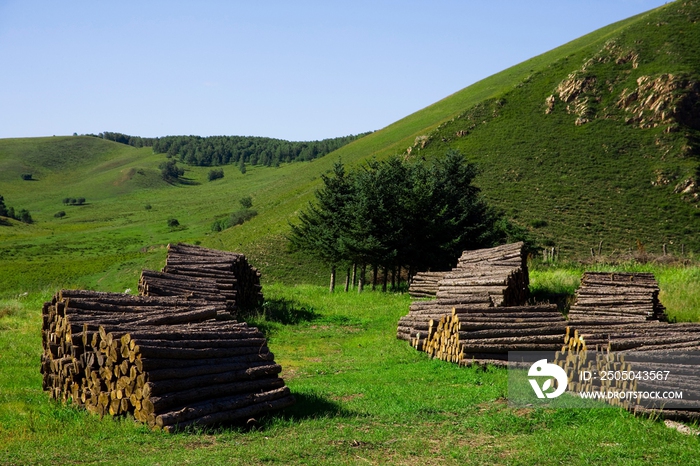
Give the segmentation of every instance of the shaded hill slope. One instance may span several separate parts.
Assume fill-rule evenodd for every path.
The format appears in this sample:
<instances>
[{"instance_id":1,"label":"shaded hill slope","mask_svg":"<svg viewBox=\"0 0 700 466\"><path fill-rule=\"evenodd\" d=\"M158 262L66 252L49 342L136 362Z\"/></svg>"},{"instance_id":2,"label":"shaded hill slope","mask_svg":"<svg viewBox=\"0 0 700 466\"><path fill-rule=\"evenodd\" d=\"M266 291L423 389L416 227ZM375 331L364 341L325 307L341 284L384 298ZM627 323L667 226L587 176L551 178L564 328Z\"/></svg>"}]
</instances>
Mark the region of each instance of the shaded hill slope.
<instances>
[{"instance_id":1,"label":"shaded hill slope","mask_svg":"<svg viewBox=\"0 0 700 466\"><path fill-rule=\"evenodd\" d=\"M548 64L546 70L535 70L512 89L476 105L415 140L407 153L429 156L451 148L459 148L482 167L481 183L487 196L523 225L531 227L543 244L556 245L570 255L581 255L602 240L608 252L624 252L640 247L659 254L664 243L674 252L700 249L700 220L698 178L700 171L700 148L697 144L700 126L700 10L697 2L675 3L639 18L618 32Z\"/></svg>"}]
</instances>

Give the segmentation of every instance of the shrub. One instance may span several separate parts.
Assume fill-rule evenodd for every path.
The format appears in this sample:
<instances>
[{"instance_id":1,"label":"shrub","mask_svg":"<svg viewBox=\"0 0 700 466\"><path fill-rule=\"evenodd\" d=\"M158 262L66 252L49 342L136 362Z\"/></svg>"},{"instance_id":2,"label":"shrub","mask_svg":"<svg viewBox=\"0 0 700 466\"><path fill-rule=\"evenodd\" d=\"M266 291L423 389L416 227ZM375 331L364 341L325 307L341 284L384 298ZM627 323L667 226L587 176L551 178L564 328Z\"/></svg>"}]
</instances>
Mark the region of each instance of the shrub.
<instances>
[{"instance_id":1,"label":"shrub","mask_svg":"<svg viewBox=\"0 0 700 466\"><path fill-rule=\"evenodd\" d=\"M241 205L244 209L248 209L252 207L252 200L251 196L248 196L241 198L239 201Z\"/></svg>"},{"instance_id":2,"label":"shrub","mask_svg":"<svg viewBox=\"0 0 700 466\"><path fill-rule=\"evenodd\" d=\"M24 180L30 180L34 179L31 177L34 175L30 174L22 174L21 177Z\"/></svg>"},{"instance_id":3,"label":"shrub","mask_svg":"<svg viewBox=\"0 0 700 466\"><path fill-rule=\"evenodd\" d=\"M237 225L243 224L244 222L249 220L257 215L257 211L250 209L242 209L232 213L227 219L218 220L214 222L211 226L211 231L218 232Z\"/></svg>"},{"instance_id":4,"label":"shrub","mask_svg":"<svg viewBox=\"0 0 700 466\"><path fill-rule=\"evenodd\" d=\"M161 170L161 175L164 180L170 182L176 182L184 173L184 169L176 165L176 161L170 160L160 164L159 167Z\"/></svg>"},{"instance_id":5,"label":"shrub","mask_svg":"<svg viewBox=\"0 0 700 466\"><path fill-rule=\"evenodd\" d=\"M174 218L170 218L169 220L168 218L167 224L170 228L174 228L179 226L180 225L178 220Z\"/></svg>"},{"instance_id":6,"label":"shrub","mask_svg":"<svg viewBox=\"0 0 700 466\"><path fill-rule=\"evenodd\" d=\"M55 214L54 215L55 218L61 218L65 216L66 214L66 212L64 211L60 211Z\"/></svg>"},{"instance_id":7,"label":"shrub","mask_svg":"<svg viewBox=\"0 0 700 466\"><path fill-rule=\"evenodd\" d=\"M64 205L66 205L70 204L71 198L67 197L65 198L64 198L62 202L63 202Z\"/></svg>"},{"instance_id":8,"label":"shrub","mask_svg":"<svg viewBox=\"0 0 700 466\"><path fill-rule=\"evenodd\" d=\"M81 198L77 198L76 203L78 205L83 205L85 203L86 199L83 197L79 197Z\"/></svg>"},{"instance_id":9,"label":"shrub","mask_svg":"<svg viewBox=\"0 0 700 466\"><path fill-rule=\"evenodd\" d=\"M151 210L152 206L150 204L146 204L145 207L146 210Z\"/></svg>"},{"instance_id":10,"label":"shrub","mask_svg":"<svg viewBox=\"0 0 700 466\"><path fill-rule=\"evenodd\" d=\"M208 179L209 181L213 181L224 177L224 172L222 168L218 169L214 169L209 171L208 175Z\"/></svg>"},{"instance_id":11,"label":"shrub","mask_svg":"<svg viewBox=\"0 0 700 466\"><path fill-rule=\"evenodd\" d=\"M34 222L28 210L24 209L21 209L17 214L16 219L24 223L30 224Z\"/></svg>"},{"instance_id":12,"label":"shrub","mask_svg":"<svg viewBox=\"0 0 700 466\"><path fill-rule=\"evenodd\" d=\"M245 209L233 212L229 218L228 223L228 227L230 227L242 224L246 221L251 219L257 215L257 211L250 209Z\"/></svg>"}]
</instances>

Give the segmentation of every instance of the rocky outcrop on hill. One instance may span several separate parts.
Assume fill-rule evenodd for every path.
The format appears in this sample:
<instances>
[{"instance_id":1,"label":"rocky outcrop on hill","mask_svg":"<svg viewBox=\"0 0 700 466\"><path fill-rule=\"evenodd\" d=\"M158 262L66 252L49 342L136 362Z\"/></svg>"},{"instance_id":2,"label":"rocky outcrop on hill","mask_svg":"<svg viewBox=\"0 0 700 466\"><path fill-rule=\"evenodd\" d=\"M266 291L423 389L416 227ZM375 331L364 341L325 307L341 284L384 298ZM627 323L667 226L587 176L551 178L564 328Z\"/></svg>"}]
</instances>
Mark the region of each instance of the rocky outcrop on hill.
<instances>
[{"instance_id":1,"label":"rocky outcrop on hill","mask_svg":"<svg viewBox=\"0 0 700 466\"><path fill-rule=\"evenodd\" d=\"M696 129L700 129L700 112L697 108L700 95L700 84L687 78L671 74L663 74L655 78L648 76L641 76L636 80L637 86L631 89L625 88L617 101L617 106L630 115L625 122L637 124L641 128L649 128L667 125L666 132L677 131L680 124Z\"/></svg>"}]
</instances>

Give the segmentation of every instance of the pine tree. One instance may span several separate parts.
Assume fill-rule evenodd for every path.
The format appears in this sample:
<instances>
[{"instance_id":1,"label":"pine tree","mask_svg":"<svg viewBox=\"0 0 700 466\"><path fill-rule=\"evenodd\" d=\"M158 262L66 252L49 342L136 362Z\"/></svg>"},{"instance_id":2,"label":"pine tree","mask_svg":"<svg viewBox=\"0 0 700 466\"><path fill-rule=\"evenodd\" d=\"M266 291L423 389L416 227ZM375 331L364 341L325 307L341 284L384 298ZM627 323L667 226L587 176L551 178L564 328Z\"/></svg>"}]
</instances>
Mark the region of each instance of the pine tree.
<instances>
[{"instance_id":1,"label":"pine tree","mask_svg":"<svg viewBox=\"0 0 700 466\"><path fill-rule=\"evenodd\" d=\"M337 266L345 260L347 255L343 247L344 235L349 231L350 225L348 212L354 193L352 179L346 175L345 170L342 163L338 162L334 165L332 176L322 175L324 186L316 192L317 204L310 203L299 215L299 224L290 224L291 232L289 239L293 249L308 252L320 259L331 267L331 281L330 290L333 291Z\"/></svg>"}]
</instances>

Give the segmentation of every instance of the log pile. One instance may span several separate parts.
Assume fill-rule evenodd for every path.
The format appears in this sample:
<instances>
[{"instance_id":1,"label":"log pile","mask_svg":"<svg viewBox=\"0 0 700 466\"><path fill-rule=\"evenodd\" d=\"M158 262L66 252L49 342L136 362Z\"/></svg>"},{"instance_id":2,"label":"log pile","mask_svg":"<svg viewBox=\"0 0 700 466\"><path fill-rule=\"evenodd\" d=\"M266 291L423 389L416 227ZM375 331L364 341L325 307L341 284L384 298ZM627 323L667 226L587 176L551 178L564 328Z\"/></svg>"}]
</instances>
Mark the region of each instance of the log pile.
<instances>
[{"instance_id":1,"label":"log pile","mask_svg":"<svg viewBox=\"0 0 700 466\"><path fill-rule=\"evenodd\" d=\"M465 251L459 259L457 266L449 272L439 281L436 297L441 304L453 304L466 297L487 294L495 307L524 305L528 297L528 287L529 283L526 257L522 242L479 250Z\"/></svg>"},{"instance_id":2,"label":"log pile","mask_svg":"<svg viewBox=\"0 0 700 466\"><path fill-rule=\"evenodd\" d=\"M506 306L519 306L525 304L528 294L528 271L522 242L487 249L464 251L455 268L448 272L431 272L426 275L417 274L420 278L417 283L422 284L413 290L412 297L429 296L432 289L427 283L442 274L434 300L414 301L409 308L409 314L399 320L397 331L397 338L409 341L417 340L418 344L427 337L428 322L432 319L437 320L450 314L454 307L458 313L464 310Z\"/></svg>"},{"instance_id":3,"label":"log pile","mask_svg":"<svg viewBox=\"0 0 700 466\"><path fill-rule=\"evenodd\" d=\"M555 305L525 306L453 309L452 313L441 317L437 320L430 320L425 331L425 337L415 336L410 343L417 349L427 352L431 357L465 365L476 363L495 363L501 365L507 364L508 351L555 351L561 348L561 343L565 335L566 321Z\"/></svg>"},{"instance_id":4,"label":"log pile","mask_svg":"<svg viewBox=\"0 0 700 466\"><path fill-rule=\"evenodd\" d=\"M399 319L397 330L397 338L408 341L417 338L421 340L426 338L428 326L431 320L437 320L451 313L453 308L460 312L472 309L486 309L492 306L492 302L488 294L481 294L479 295L473 295L460 299L461 302L454 304L440 304L439 300L434 300L416 301L411 304L407 315L403 316Z\"/></svg>"},{"instance_id":5,"label":"log pile","mask_svg":"<svg viewBox=\"0 0 700 466\"><path fill-rule=\"evenodd\" d=\"M146 296L183 296L225 303L226 310L232 317L239 308L251 308L261 303L263 298L260 282L260 272L249 264L243 254L221 251L181 243L168 245L168 254L165 266L161 272L144 270L139 281L139 293ZM222 319L228 316L220 315Z\"/></svg>"},{"instance_id":6,"label":"log pile","mask_svg":"<svg viewBox=\"0 0 700 466\"><path fill-rule=\"evenodd\" d=\"M700 344L696 343L694 348L660 350L651 348L638 348L630 352L611 352L605 348L601 351L590 351L589 344L584 337L568 328L562 349L555 353L554 362L566 371L571 393L602 391L628 392L668 390L682 391L685 399L673 399L674 408L668 408L663 400L655 400L642 406L639 399L607 398L603 401L614 406L619 406L638 414L645 414L663 418L697 422L700 418L700 410L696 401L700 396L700 392L695 388L700 386L700 369L698 369L698 353L689 354L687 349L698 350ZM599 377L591 377L586 380L581 379L583 371L599 374L605 371L635 373L642 371L669 371L662 379L656 380L633 377L607 378L603 380ZM695 331L700 330L700 325L694 324Z\"/></svg>"},{"instance_id":7,"label":"log pile","mask_svg":"<svg viewBox=\"0 0 700 466\"><path fill-rule=\"evenodd\" d=\"M421 298L433 298L437 295L439 281L444 277L447 272L418 272L413 277L409 289L409 296L414 299Z\"/></svg>"},{"instance_id":8,"label":"log pile","mask_svg":"<svg viewBox=\"0 0 700 466\"><path fill-rule=\"evenodd\" d=\"M582 338L590 349L597 348L603 350L621 352L629 352L667 350L679 350L688 351L700 349L700 323L670 323L655 321L634 322L624 321L613 322L608 319L600 320L589 319L583 322L577 322L569 321L571 337Z\"/></svg>"},{"instance_id":9,"label":"log pile","mask_svg":"<svg viewBox=\"0 0 700 466\"><path fill-rule=\"evenodd\" d=\"M247 419L260 413L290 405L295 401L278 375L281 369L275 362L264 337L256 328L235 321L221 322L214 319L226 307L223 302L180 297L153 297L75 290L63 290L43 306L41 371L43 375L43 387L54 399L76 403L92 413L118 415L132 414L135 419L153 427L173 431L193 424L210 425Z\"/></svg>"},{"instance_id":10,"label":"log pile","mask_svg":"<svg viewBox=\"0 0 700 466\"><path fill-rule=\"evenodd\" d=\"M652 273L618 273L586 272L582 278L581 287L577 290L575 303L569 311L569 318L573 321L580 321L588 319L617 321L642 322L651 320L662 321L667 320L664 307L659 300L659 286Z\"/></svg>"}]
</instances>

